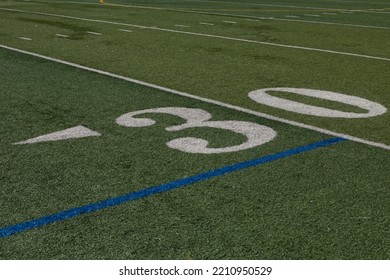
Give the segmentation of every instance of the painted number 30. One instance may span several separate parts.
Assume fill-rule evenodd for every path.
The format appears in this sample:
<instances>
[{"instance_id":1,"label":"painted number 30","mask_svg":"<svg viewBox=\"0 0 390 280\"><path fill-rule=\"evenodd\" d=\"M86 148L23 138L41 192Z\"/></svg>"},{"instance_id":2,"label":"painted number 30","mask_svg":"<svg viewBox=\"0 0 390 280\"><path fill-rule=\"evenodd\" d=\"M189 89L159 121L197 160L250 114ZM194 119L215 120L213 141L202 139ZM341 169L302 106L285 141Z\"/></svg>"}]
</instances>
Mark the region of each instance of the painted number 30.
<instances>
[{"instance_id":1,"label":"painted number 30","mask_svg":"<svg viewBox=\"0 0 390 280\"><path fill-rule=\"evenodd\" d=\"M246 136L247 140L243 143L239 145L221 148L208 148L209 141L193 137L179 138L166 143L170 148L189 153L195 153L210 154L240 151L262 145L274 139L277 134L272 128L254 123L241 121L210 121L212 115L207 111L200 109L177 107L167 107L165 108L155 108L127 113L117 118L116 123L125 127L143 127L155 124L154 120L146 118L136 118L137 115L151 113L160 113L178 116L187 121L184 124L175 126L167 127L166 131L178 131L190 128L203 127L216 128L228 130ZM301 114L324 117L337 118L367 118L383 114L388 110L380 104L358 97L328 91L308 89L292 88L268 88L253 91L248 94L250 98L258 103L277 108ZM354 106L367 111L362 113L347 112L309 105L298 102L285 99L268 94L268 91L274 91L292 93L341 103Z\"/></svg>"},{"instance_id":2,"label":"painted number 30","mask_svg":"<svg viewBox=\"0 0 390 280\"><path fill-rule=\"evenodd\" d=\"M116 123L125 127L146 127L155 124L154 120L148 118L136 117L142 114L168 114L180 117L185 120L185 124L167 127L166 130L174 132L192 128L214 128L226 130L246 136L246 141L238 145L219 148L208 147L209 143L207 140L191 137L178 138L166 143L168 147L184 152L191 153L211 154L233 152L244 150L259 146L271 141L277 136L277 132L269 127L250 122L232 120L216 121L211 121L212 115L208 112L201 109L178 107L167 107L163 108L155 108L131 112L124 114L116 119ZM385 113L388 110L380 104L358 97L332 92L319 90L292 88L267 88L253 91L248 94L251 99L261 104L296 113L321 117L336 118L365 118L377 116ZM302 95L341 103L357 107L365 111L361 113L347 112L321 107L309 105L294 101L274 96L268 93L273 91L285 93ZM13 144L32 144L41 142L54 141L76 138L81 138L93 136L101 136L101 134L88 128L79 125L71 128L40 136Z\"/></svg>"}]
</instances>

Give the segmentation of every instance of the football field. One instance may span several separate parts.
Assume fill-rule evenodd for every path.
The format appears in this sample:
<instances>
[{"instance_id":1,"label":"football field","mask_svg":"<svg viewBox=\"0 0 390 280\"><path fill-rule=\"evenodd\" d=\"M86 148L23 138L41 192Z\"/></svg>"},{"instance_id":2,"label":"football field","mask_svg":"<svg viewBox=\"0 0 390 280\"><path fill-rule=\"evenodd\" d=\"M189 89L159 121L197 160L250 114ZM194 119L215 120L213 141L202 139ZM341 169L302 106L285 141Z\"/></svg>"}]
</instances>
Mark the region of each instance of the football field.
<instances>
[{"instance_id":1,"label":"football field","mask_svg":"<svg viewBox=\"0 0 390 280\"><path fill-rule=\"evenodd\" d=\"M226 0L132 0L26 1L0 0L0 259L334 259L390 259L390 245L390 1L292 0Z\"/></svg>"}]
</instances>

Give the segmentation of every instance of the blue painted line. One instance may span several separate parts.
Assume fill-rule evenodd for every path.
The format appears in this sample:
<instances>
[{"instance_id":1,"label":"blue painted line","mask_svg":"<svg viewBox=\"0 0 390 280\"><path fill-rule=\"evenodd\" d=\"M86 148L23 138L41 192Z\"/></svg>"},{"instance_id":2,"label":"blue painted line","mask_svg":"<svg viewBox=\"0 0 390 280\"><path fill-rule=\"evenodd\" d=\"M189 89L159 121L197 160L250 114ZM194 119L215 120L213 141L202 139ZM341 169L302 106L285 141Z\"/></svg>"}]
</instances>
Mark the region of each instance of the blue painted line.
<instances>
[{"instance_id":1,"label":"blue painted line","mask_svg":"<svg viewBox=\"0 0 390 280\"><path fill-rule=\"evenodd\" d=\"M295 148L263 157L242 162L202 173L167 183L155 186L113 198L71 209L45 216L29 221L20 223L3 228L0 229L0 238L2 238L18 233L53 223L73 218L83 214L95 212L101 210L135 200L161 193L192 184L237 171L263 164L294 155L324 147L347 140L343 138L332 138L330 139Z\"/></svg>"}]
</instances>

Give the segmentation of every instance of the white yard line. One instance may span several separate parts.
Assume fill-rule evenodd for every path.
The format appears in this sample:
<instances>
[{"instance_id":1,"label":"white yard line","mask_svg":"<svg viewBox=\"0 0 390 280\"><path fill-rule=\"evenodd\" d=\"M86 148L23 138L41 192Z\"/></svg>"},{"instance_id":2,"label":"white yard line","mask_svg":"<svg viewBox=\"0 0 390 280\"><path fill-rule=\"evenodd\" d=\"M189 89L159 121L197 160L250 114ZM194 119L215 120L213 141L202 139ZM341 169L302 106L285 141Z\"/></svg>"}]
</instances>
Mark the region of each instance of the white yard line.
<instances>
[{"instance_id":1,"label":"white yard line","mask_svg":"<svg viewBox=\"0 0 390 280\"><path fill-rule=\"evenodd\" d=\"M324 0L322 1L334 2L349 3L362 3L367 4L367 1L353 1L337 0ZM375 2L369 1L370 4L385 4L389 5L389 3L379 2Z\"/></svg>"},{"instance_id":2,"label":"white yard line","mask_svg":"<svg viewBox=\"0 0 390 280\"><path fill-rule=\"evenodd\" d=\"M118 29L118 31L132 33L130 32L134 32L132 30L124 29Z\"/></svg>"},{"instance_id":3,"label":"white yard line","mask_svg":"<svg viewBox=\"0 0 390 280\"><path fill-rule=\"evenodd\" d=\"M102 34L97 32L87 31L88 34L95 35L102 35Z\"/></svg>"},{"instance_id":4,"label":"white yard line","mask_svg":"<svg viewBox=\"0 0 390 280\"><path fill-rule=\"evenodd\" d=\"M0 47L6 49L40 58L59 63L92 72L111 77L146 86L181 96L190 98L212 104L246 113L279 122L315 131L325 134L344 138L353 141L366 144L372 146L379 147L390 151L390 146L385 144L363 139L345 134L331 131L321 128L277 117L230 104L215 100L194 95L188 93L182 92L142 81L119 75L105 71L93 68L62 60L15 48L0 44Z\"/></svg>"},{"instance_id":5,"label":"white yard line","mask_svg":"<svg viewBox=\"0 0 390 280\"><path fill-rule=\"evenodd\" d=\"M148 6L129 5L125 5L110 3L100 3L73 1L41 1L43 0L35 2L40 3L51 3L55 2L60 3L65 3L69 4L70 3L86 5L97 5L116 6L120 6L132 8L149 9L169 11L180 12L193 13L206 14L231 15L233 14L213 13L202 12L190 10L177 9ZM292 6L268 4L249 3L233 2L209 1L201 1L204 2L212 2L223 3L238 4L243 5L241 4L261 6L280 7L286 7L299 8L315 10L326 10L345 11L345 9L333 8L308 7L306 6ZM381 14L382 13L390 13L388 12L378 12L361 9L354 11L360 12ZM195 2L192 0L182 0L185 1L190 1ZM232 16L237 16L236 14ZM202 2L197 0L195 1Z\"/></svg>"},{"instance_id":6,"label":"white yard line","mask_svg":"<svg viewBox=\"0 0 390 280\"><path fill-rule=\"evenodd\" d=\"M174 33L184 34L202 37L214 38L219 39L242 42L251 43L270 46L303 50L317 52L355 57L385 61L390 61L390 58L380 57L360 54L344 52L337 51L324 49L314 48L292 45L272 43L268 42L252 40L244 39L233 37L223 36L204 33L200 33L184 31L168 29L131 24L102 20L89 19L63 15L53 14L49 13L33 12L27 12L22 10L8 9L0 8L0 10L5 10L9 11L26 13L43 15L62 18L92 22L124 26L127 26L141 28L160 31ZM280 20L296 21L292 19L282 19Z\"/></svg>"},{"instance_id":7,"label":"white yard line","mask_svg":"<svg viewBox=\"0 0 390 280\"><path fill-rule=\"evenodd\" d=\"M190 26L178 24L176 24L173 26L180 27L187 28Z\"/></svg>"},{"instance_id":8,"label":"white yard line","mask_svg":"<svg viewBox=\"0 0 390 280\"><path fill-rule=\"evenodd\" d=\"M69 36L62 34L55 34L55 36L65 38L69 38Z\"/></svg>"},{"instance_id":9,"label":"white yard line","mask_svg":"<svg viewBox=\"0 0 390 280\"><path fill-rule=\"evenodd\" d=\"M194 2L204 2L217 3L237 5L259 6L274 7L281 7L298 8L316 10L338 10L343 11L346 10L341 8L321 7L316 7L288 5L284 5L264 3L256 3L240 2L224 1L226 2L221 1L201 0L183 0L181 1ZM40 0L33 2L42 3L63 3L70 4L68 3L87 5L110 5L111 3L107 2L108 3L89 2L73 1L48 1ZM173 11L174 9L165 8L149 6L145 6L127 5L129 7L151 8L155 9L164 10L169 10ZM367 0L366 2L359 1L361 2L355 1L332 1L335 2L340 2L359 3L363 3L367 4ZM370 4L385 4L389 5L389 3L379 2L373 2L369 1ZM359 10L362 12L370 12L365 10ZM183 10L176 10L179 11L185 11ZM114 2L113 5L117 5ZM30 0L23 0L28 1ZM331 0L326 0L329 1Z\"/></svg>"},{"instance_id":10,"label":"white yard line","mask_svg":"<svg viewBox=\"0 0 390 280\"><path fill-rule=\"evenodd\" d=\"M239 22L231 21L223 21L221 22L233 24L237 24Z\"/></svg>"},{"instance_id":11,"label":"white yard line","mask_svg":"<svg viewBox=\"0 0 390 280\"><path fill-rule=\"evenodd\" d=\"M328 8L302 6L288 5L271 4L263 3L253 3L243 2L225 1L221 1L203 0L184 0L182 1L192 2L196 2L215 3L237 5L243 6L242 5L252 6L256 6L275 7L282 7L293 8L312 9L316 10L323 9L330 9Z\"/></svg>"},{"instance_id":12,"label":"white yard line","mask_svg":"<svg viewBox=\"0 0 390 280\"><path fill-rule=\"evenodd\" d=\"M304 16L318 17L319 17L319 15L313 14L304 14Z\"/></svg>"},{"instance_id":13,"label":"white yard line","mask_svg":"<svg viewBox=\"0 0 390 280\"><path fill-rule=\"evenodd\" d=\"M238 38L232 37L222 36L210 34L183 31L173 30L161 28L151 28L149 29L168 32L184 34L198 36L205 37L235 41L242 42L259 44L263 45L279 47L286 48L298 49L302 50L318 52L334 54L348 56L364 58L379 60L386 61L390 61L390 58L379 57L359 54L344 52L335 51L331 50L314 48L300 46L281 44L267 42L252 40Z\"/></svg>"},{"instance_id":14,"label":"white yard line","mask_svg":"<svg viewBox=\"0 0 390 280\"><path fill-rule=\"evenodd\" d=\"M379 29L390 30L390 27L378 26L363 25L357 24L347 24L330 22L318 21L301 20L295 19L288 19L269 17L258 17L241 15L224 13L219 13L215 12L211 13L205 12L193 11L175 10L181 12L200 14L207 15L221 15L233 17L237 17L238 16L246 20L266 20L285 21L298 22L314 24L332 25L339 26L351 27L360 28L366 28ZM42 13L30 11L18 10L19 9L0 8L0 10L29 13L34 14L43 14L55 16L55 15L50 13ZM85 2L85 4L90 4L95 5L95 3L91 3ZM83 2L71 2L80 4ZM94 20L84 19L85 20L93 21ZM62 2L61 0L56 2ZM174 9L169 11L175 11ZM57 17L62 15L56 15ZM97 19L96 22L100 22ZM133 7L132 5L128 7Z\"/></svg>"},{"instance_id":15,"label":"white yard line","mask_svg":"<svg viewBox=\"0 0 390 280\"><path fill-rule=\"evenodd\" d=\"M203 22L201 22L198 24L205 25L212 26L215 24Z\"/></svg>"},{"instance_id":16,"label":"white yard line","mask_svg":"<svg viewBox=\"0 0 390 280\"><path fill-rule=\"evenodd\" d=\"M202 0L183 0L181 1L196 2L202 2L219 3L228 4L252 6L257 6L276 7L297 8L312 10L328 10L345 11L346 9L337 8L321 7L304 6L288 5L273 4L263 3L253 3L243 2L223 1ZM372 12L365 10L358 10L359 12L374 13L381 13L379 12ZM363 2L366 3L368 2Z\"/></svg>"},{"instance_id":17,"label":"white yard line","mask_svg":"<svg viewBox=\"0 0 390 280\"><path fill-rule=\"evenodd\" d=\"M345 24L330 22L318 21L300 20L292 19L288 19L265 17L263 17L259 19L262 19L267 20L286 21L304 23L310 23L315 24L332 25L349 27L366 28L377 29L390 30L390 27L376 26L363 25L355 24Z\"/></svg>"},{"instance_id":18,"label":"white yard line","mask_svg":"<svg viewBox=\"0 0 390 280\"><path fill-rule=\"evenodd\" d=\"M17 37L20 39L30 41L33 39L26 37Z\"/></svg>"}]
</instances>

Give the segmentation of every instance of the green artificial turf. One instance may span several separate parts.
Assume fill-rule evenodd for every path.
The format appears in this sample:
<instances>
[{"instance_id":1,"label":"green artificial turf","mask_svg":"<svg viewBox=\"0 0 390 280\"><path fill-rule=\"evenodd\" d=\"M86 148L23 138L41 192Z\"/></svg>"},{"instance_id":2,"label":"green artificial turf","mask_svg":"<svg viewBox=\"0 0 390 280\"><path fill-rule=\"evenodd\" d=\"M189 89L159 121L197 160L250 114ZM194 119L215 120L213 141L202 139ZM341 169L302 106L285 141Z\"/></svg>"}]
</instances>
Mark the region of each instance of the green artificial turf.
<instances>
[{"instance_id":1,"label":"green artificial turf","mask_svg":"<svg viewBox=\"0 0 390 280\"><path fill-rule=\"evenodd\" d=\"M2 35L2 42L15 47L21 46L25 49L134 78L247 108L341 133L385 144L389 144L389 113L368 119L350 119L315 117L293 113L258 104L247 97L248 93L256 89L274 87L288 87L326 90L365 98L389 107L390 103L386 93L389 87L389 61L273 46L200 36L206 34L289 45L293 45L388 58L388 30L291 22L268 21L252 22L242 20L233 25L221 22L232 18L208 15L186 14L163 10L131 9L123 7L87 4L83 7L74 3L57 3L50 5L46 3L23 4L17 3L16 8L28 11L34 11L110 22L101 22L70 19L54 16L4 11L1 23L8 35ZM143 29L116 23L133 24L143 26L157 26L165 30ZM32 36L33 41L22 41L18 36ZM166 29L195 33L199 35L170 32ZM216 23L212 27L200 25L203 21ZM100 36L88 34L88 30L104 34ZM341 110L349 111L349 107L341 104ZM66 38L55 37L59 33L70 37ZM190 27L181 28L174 25L182 24ZM124 32L117 29L129 29L132 33ZM327 106L321 99L320 105Z\"/></svg>"},{"instance_id":2,"label":"green artificial turf","mask_svg":"<svg viewBox=\"0 0 390 280\"><path fill-rule=\"evenodd\" d=\"M284 151L334 137L156 89L5 49L0 49L0 228L169 182L218 168ZM362 97L389 107L389 61L287 48L114 24L125 23L182 31L333 50L389 58L388 30L267 20L256 22L245 21L245 16L290 15L291 11L282 12L286 7L257 7L248 0L245 5L200 1L105 1L106 5L86 0L84 4L49 1L0 1L0 44L57 58L196 95L372 141L389 144L389 113L366 119L350 119L311 117L288 112L254 103L246 94L258 88L283 87L322 89ZM390 155L388 150L350 141L282 159L89 214L0 238L0 259L388 259L390 255L388 194L390 183ZM116 118L128 112L161 107L182 107L202 109L212 114L212 121L234 120L257 123L274 129L278 136L269 143L239 152L216 154L190 154L169 148L165 143L181 137L205 138L215 148L238 145L246 140L242 135L217 128L195 128L172 132L164 128L184 123L181 118L164 114L144 115L157 121L153 126L134 128L122 127L115 123ZM102 136L26 145L13 143L80 125L99 132ZM353 7L349 3L273 1L272 5L316 6L331 9L385 9L386 5L361 3ZM355 12L338 19L340 24L362 24L389 26L387 18L382 14ZM348 112L364 112L353 106L290 94L287 99ZM235 6L242 10L256 8L256 12L228 11L235 16L210 15L208 9L222 12ZM31 11L108 21L103 23L30 13ZM111 3L141 5L145 8L134 8L107 5ZM1 10L1 7L29 11L21 12ZM274 96L285 97L284 93L276 92ZM187 12L167 10L185 8ZM198 22L215 23L209 27ZM187 11L205 11L200 15ZM230 20L238 24L223 23ZM27 36L31 41L20 39Z\"/></svg>"}]
</instances>

